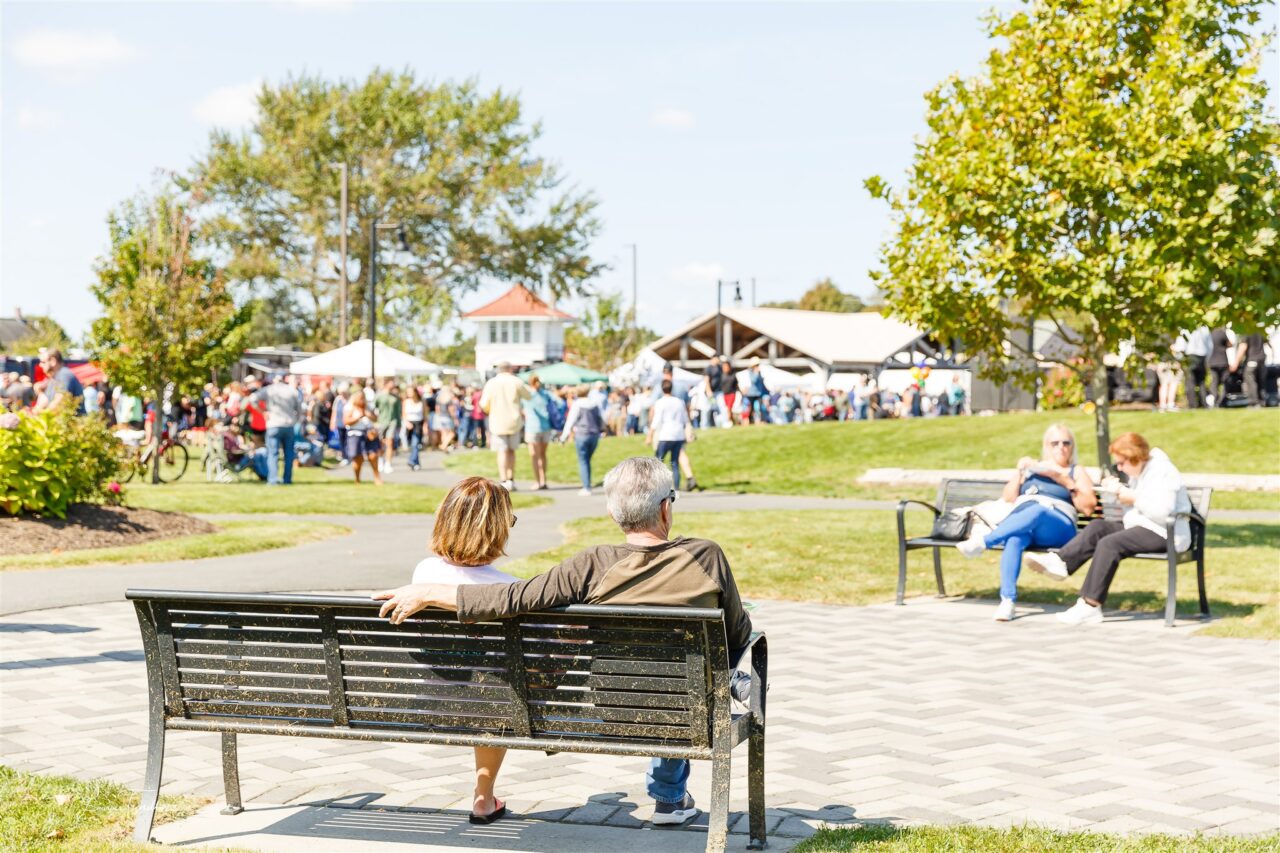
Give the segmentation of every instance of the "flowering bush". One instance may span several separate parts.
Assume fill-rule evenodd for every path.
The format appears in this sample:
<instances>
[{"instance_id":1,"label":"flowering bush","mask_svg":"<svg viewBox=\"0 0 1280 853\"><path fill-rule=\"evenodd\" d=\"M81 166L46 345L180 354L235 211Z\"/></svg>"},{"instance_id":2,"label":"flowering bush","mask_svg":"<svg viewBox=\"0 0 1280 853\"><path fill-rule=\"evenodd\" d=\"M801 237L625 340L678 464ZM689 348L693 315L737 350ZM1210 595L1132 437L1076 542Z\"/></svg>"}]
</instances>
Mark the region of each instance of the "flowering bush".
<instances>
[{"instance_id":1,"label":"flowering bush","mask_svg":"<svg viewBox=\"0 0 1280 853\"><path fill-rule=\"evenodd\" d=\"M122 469L123 448L98 417L76 416L73 411L64 409L33 414L0 414L0 509L13 515L23 512L65 517L68 505L77 502L118 502L120 495L118 482L114 491L109 487Z\"/></svg>"},{"instance_id":2,"label":"flowering bush","mask_svg":"<svg viewBox=\"0 0 1280 853\"><path fill-rule=\"evenodd\" d=\"M1078 376L1075 372L1064 367L1056 367L1049 372L1044 381L1041 392L1041 404L1046 409L1075 408L1085 401L1085 389Z\"/></svg>"}]
</instances>

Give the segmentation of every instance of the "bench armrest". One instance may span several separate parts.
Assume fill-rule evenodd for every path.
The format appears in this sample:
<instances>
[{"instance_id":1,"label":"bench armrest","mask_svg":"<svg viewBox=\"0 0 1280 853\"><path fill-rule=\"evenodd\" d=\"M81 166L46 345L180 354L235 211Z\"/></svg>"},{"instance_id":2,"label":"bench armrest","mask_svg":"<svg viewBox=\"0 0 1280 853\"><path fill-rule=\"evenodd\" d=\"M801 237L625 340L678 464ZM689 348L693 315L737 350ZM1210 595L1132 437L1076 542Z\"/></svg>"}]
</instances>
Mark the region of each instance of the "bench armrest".
<instances>
[{"instance_id":1,"label":"bench armrest","mask_svg":"<svg viewBox=\"0 0 1280 853\"><path fill-rule=\"evenodd\" d=\"M925 501L914 499L901 499L898 504L896 512L898 532L900 541L905 542L906 538L905 523L905 513L909 506L913 504L923 507L931 511L935 519L941 515L941 511L935 506Z\"/></svg>"},{"instance_id":2,"label":"bench armrest","mask_svg":"<svg viewBox=\"0 0 1280 853\"><path fill-rule=\"evenodd\" d=\"M765 718L765 704L767 693L768 651L766 635L761 631L754 631L751 635L748 643L735 665L736 670L749 655L751 679L751 687L748 706L753 716L762 724Z\"/></svg>"}]
</instances>

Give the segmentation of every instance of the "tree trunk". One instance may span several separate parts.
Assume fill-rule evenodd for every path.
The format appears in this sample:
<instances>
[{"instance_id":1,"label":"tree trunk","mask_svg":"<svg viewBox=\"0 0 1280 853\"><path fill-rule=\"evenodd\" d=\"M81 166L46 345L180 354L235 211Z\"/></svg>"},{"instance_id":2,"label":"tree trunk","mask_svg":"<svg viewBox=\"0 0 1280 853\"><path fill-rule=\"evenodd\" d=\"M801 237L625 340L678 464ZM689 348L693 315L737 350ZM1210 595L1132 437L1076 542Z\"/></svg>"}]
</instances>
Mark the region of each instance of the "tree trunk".
<instances>
[{"instance_id":1,"label":"tree trunk","mask_svg":"<svg viewBox=\"0 0 1280 853\"><path fill-rule=\"evenodd\" d=\"M1109 425L1109 408L1107 371L1100 356L1095 361L1089 382L1095 406L1095 437L1097 445L1098 464L1103 477L1107 476L1111 468L1111 461L1109 451L1110 440Z\"/></svg>"}]
</instances>

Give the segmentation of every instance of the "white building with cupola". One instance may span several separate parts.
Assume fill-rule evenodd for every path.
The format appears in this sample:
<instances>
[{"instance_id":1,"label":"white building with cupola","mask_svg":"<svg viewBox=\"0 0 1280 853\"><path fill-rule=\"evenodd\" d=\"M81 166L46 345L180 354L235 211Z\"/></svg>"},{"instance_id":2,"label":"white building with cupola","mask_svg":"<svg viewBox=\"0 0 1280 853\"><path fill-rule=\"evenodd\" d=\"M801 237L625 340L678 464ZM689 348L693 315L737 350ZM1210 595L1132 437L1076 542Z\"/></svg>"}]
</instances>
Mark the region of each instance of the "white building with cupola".
<instances>
[{"instance_id":1,"label":"white building with cupola","mask_svg":"<svg viewBox=\"0 0 1280 853\"><path fill-rule=\"evenodd\" d=\"M465 314L463 318L475 322L476 338L476 367L482 374L492 371L499 362L507 361L517 368L564 360L564 328L576 318L548 304L523 285L517 284L501 296L481 307Z\"/></svg>"}]
</instances>

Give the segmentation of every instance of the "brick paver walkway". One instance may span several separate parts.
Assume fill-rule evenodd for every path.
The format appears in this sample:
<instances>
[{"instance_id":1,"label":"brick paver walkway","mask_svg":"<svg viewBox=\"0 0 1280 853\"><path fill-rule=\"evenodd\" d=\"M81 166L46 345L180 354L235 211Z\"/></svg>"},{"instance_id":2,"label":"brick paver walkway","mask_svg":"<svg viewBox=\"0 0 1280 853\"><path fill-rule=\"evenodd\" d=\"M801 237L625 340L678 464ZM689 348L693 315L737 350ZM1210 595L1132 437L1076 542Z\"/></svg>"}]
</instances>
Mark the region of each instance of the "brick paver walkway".
<instances>
[{"instance_id":1,"label":"brick paver walkway","mask_svg":"<svg viewBox=\"0 0 1280 853\"><path fill-rule=\"evenodd\" d=\"M1188 628L1164 629L1158 616L1110 619L1101 627L1071 630L1038 612L1003 626L990 621L990 604L925 599L902 606L856 608L763 601L753 616L772 641L767 793L777 840L802 836L822 821L876 820L1021 824L1114 831L1258 833L1280 831L1280 644L1192 637ZM0 747L5 763L20 769L111 778L139 788L146 748L144 665L131 606L111 603L16 614L0 619ZM241 748L243 792L250 802L280 804L365 795L373 804L465 809L471 778L469 750L245 736ZM518 813L550 820L639 827L651 808L643 792L643 762L633 759L511 752L498 787ZM217 795L221 788L216 736L170 733L165 792ZM745 751L735 772L733 809L745 809ZM695 765L691 792L706 803L708 768Z\"/></svg>"}]
</instances>

